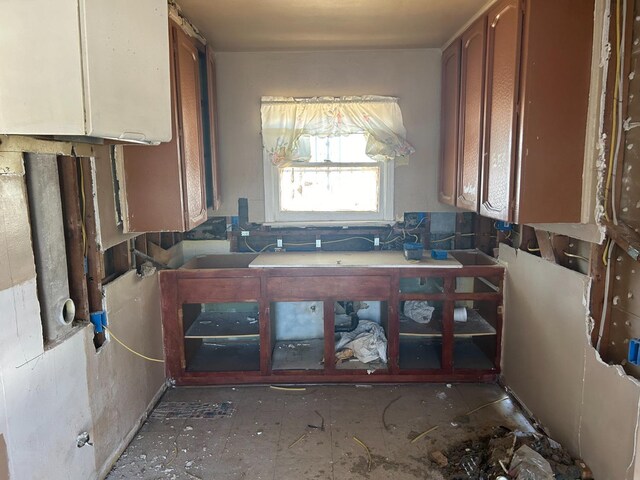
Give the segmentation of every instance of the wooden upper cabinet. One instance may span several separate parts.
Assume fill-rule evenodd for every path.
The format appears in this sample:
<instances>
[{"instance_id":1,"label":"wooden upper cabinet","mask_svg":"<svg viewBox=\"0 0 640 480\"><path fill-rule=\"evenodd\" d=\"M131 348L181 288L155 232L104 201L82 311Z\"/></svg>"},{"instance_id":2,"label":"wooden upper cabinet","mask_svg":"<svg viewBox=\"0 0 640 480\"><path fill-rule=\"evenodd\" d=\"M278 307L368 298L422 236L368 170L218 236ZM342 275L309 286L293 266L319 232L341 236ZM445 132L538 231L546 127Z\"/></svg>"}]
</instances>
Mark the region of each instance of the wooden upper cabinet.
<instances>
[{"instance_id":1,"label":"wooden upper cabinet","mask_svg":"<svg viewBox=\"0 0 640 480\"><path fill-rule=\"evenodd\" d=\"M175 23L170 22L170 40L172 135L171 141L155 146L122 146L122 153L120 177L122 190L124 231L131 232L188 231L207 220L207 183L213 174L217 177L217 167L211 169L207 163L215 150L215 137L210 105L215 101L215 88L209 84L215 80L210 72L205 51Z\"/></svg>"},{"instance_id":2,"label":"wooden upper cabinet","mask_svg":"<svg viewBox=\"0 0 640 480\"><path fill-rule=\"evenodd\" d=\"M183 198L185 209L185 229L190 230L206 220L207 215L206 208L204 163L202 125L202 111L200 97L200 75L198 51L192 39L178 27L173 27L176 56L177 87L179 111L179 132L182 162Z\"/></svg>"},{"instance_id":3,"label":"wooden upper cabinet","mask_svg":"<svg viewBox=\"0 0 640 480\"><path fill-rule=\"evenodd\" d=\"M439 187L439 202L455 206L457 177L458 136L460 76L460 55L461 43L459 39L451 44L443 53L442 57L441 116L441 141Z\"/></svg>"},{"instance_id":4,"label":"wooden upper cabinet","mask_svg":"<svg viewBox=\"0 0 640 480\"><path fill-rule=\"evenodd\" d=\"M586 129L591 71L594 0L500 0L489 9L487 16L475 22L443 55L442 124L442 144L440 200L449 204L453 192L457 207L477 211L483 216L516 223L577 223L581 221L582 191ZM459 99L450 88L455 84L456 54L459 58ZM459 100L459 125L453 125L451 108ZM451 169L451 158L455 156L457 138L457 168ZM451 186L452 179L457 179L456 186Z\"/></svg>"},{"instance_id":5,"label":"wooden upper cabinet","mask_svg":"<svg viewBox=\"0 0 640 480\"><path fill-rule=\"evenodd\" d=\"M583 177L591 69L594 13L594 0L533 0L525 3L521 67L519 144L514 214L513 221L519 223L577 223L581 221Z\"/></svg>"},{"instance_id":6,"label":"wooden upper cabinet","mask_svg":"<svg viewBox=\"0 0 640 480\"><path fill-rule=\"evenodd\" d=\"M473 211L478 211L479 187L479 175L482 152L483 128L485 60L486 30L487 19L484 15L474 23L462 36L461 64L460 73L460 109L457 194L456 207Z\"/></svg>"},{"instance_id":7,"label":"wooden upper cabinet","mask_svg":"<svg viewBox=\"0 0 640 480\"><path fill-rule=\"evenodd\" d=\"M520 52L522 13L520 0L501 0L488 12L485 106L485 122L480 213L485 216L500 220L510 221L512 217L511 206L513 197L516 138L515 139L518 86L518 68Z\"/></svg>"}]
</instances>

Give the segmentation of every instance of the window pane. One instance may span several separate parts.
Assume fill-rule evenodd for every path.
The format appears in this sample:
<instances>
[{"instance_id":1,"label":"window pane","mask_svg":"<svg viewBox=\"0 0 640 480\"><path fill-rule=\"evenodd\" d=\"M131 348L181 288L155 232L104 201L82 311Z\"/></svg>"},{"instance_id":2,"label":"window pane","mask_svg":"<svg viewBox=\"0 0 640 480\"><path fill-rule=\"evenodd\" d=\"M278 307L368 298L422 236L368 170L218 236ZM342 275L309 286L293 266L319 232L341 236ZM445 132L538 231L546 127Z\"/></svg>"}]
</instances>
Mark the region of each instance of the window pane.
<instances>
[{"instance_id":1,"label":"window pane","mask_svg":"<svg viewBox=\"0 0 640 480\"><path fill-rule=\"evenodd\" d=\"M376 161L366 155L366 150L367 136L363 133L349 134L351 135L328 137L323 137L306 135L301 137L299 141L298 152L298 156L305 158L310 158L309 162L316 163L323 163L327 162L340 163L374 163Z\"/></svg>"},{"instance_id":2,"label":"window pane","mask_svg":"<svg viewBox=\"0 0 640 480\"><path fill-rule=\"evenodd\" d=\"M376 165L371 167L288 167L279 169L280 177L280 207L281 211L310 212L379 212L380 167Z\"/></svg>"}]
</instances>

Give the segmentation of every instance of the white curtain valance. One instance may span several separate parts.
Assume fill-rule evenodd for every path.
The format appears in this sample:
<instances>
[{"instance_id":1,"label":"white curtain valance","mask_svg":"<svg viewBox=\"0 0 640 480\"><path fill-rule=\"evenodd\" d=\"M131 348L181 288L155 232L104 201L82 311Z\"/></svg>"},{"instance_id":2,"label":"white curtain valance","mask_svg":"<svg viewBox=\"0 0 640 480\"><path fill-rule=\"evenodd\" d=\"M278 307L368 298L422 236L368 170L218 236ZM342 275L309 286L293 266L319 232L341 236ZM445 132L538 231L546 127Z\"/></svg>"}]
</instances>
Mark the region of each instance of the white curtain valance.
<instances>
[{"instance_id":1,"label":"white curtain valance","mask_svg":"<svg viewBox=\"0 0 640 480\"><path fill-rule=\"evenodd\" d=\"M363 133L367 134L366 155L377 161L396 160L397 164L408 164L408 157L416 150L405 140L406 134L397 98L382 96L350 96L348 97L322 97L304 98L282 97L262 97L261 109L263 146L271 162L276 165L282 165L309 160L307 148L299 148L300 137L304 135L327 137Z\"/></svg>"}]
</instances>

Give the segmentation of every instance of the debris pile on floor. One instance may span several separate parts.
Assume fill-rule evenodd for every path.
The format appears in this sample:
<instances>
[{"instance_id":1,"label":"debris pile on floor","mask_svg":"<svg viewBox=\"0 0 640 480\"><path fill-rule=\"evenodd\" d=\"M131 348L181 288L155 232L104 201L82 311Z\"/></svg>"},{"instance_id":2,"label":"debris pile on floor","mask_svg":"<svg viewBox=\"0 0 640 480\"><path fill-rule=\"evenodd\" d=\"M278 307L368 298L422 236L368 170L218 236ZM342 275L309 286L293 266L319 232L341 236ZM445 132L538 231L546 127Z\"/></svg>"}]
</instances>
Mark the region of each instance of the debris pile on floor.
<instances>
[{"instance_id":1,"label":"debris pile on floor","mask_svg":"<svg viewBox=\"0 0 640 480\"><path fill-rule=\"evenodd\" d=\"M585 480L592 479L590 471L582 461L573 459L557 442L542 434L511 431L504 427L498 427L493 430L492 434L463 442L450 448L446 452L434 451L430 453L430 460L440 468L445 478L453 480L495 480L499 479L526 480Z\"/></svg>"}]
</instances>

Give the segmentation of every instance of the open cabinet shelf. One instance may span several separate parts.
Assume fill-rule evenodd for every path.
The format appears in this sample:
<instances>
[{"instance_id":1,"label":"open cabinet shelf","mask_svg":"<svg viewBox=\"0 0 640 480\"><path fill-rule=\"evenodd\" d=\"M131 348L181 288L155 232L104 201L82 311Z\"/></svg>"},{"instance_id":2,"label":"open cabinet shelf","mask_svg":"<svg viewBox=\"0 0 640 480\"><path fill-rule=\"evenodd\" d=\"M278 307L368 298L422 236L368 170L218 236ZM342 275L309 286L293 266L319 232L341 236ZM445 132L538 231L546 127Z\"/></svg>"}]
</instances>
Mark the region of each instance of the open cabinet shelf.
<instances>
[{"instance_id":1,"label":"open cabinet shelf","mask_svg":"<svg viewBox=\"0 0 640 480\"><path fill-rule=\"evenodd\" d=\"M194 260L181 269L161 272L165 350L168 375L181 385L240 383L353 382L493 381L500 370L500 345L502 329L502 285L504 269L485 255L473 252L452 252L463 264L457 268L381 267L248 267L256 256L233 255L204 257ZM415 322L410 315L425 315L423 306L433 310L427 323ZM363 334L377 346L367 350L358 349ZM454 310L466 308L466 322L454 321Z\"/></svg>"},{"instance_id":2,"label":"open cabinet shelf","mask_svg":"<svg viewBox=\"0 0 640 480\"><path fill-rule=\"evenodd\" d=\"M258 315L251 316L246 313L236 312L202 312L185 333L184 337L187 338L219 339L244 337L245 338L259 338L258 323Z\"/></svg>"}]
</instances>

